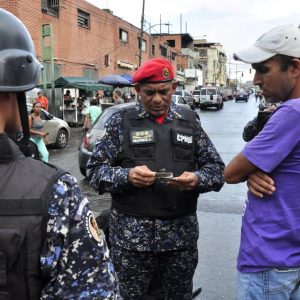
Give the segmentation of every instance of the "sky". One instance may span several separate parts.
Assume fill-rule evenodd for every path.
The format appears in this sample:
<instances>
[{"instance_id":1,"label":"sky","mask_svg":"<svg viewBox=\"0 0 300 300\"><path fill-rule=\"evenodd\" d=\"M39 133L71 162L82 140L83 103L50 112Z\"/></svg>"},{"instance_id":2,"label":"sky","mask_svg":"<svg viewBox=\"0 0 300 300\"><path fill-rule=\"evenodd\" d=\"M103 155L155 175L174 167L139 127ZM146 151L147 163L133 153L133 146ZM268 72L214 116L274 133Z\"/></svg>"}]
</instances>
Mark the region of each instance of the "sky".
<instances>
[{"instance_id":1,"label":"sky","mask_svg":"<svg viewBox=\"0 0 300 300\"><path fill-rule=\"evenodd\" d=\"M155 24L164 23L169 23L169 33L189 33L194 39L201 38L206 38L208 42L218 42L222 44L227 55L231 66L231 70L245 71L245 79L253 77L253 72L249 73L250 66L233 61L232 54L248 46L251 46L261 34L278 25L291 24L298 26L300 23L300 0L187 0L145 0L145 7L144 11L145 21L144 30ZM113 11L113 14L140 28L143 0L86 0L101 9L108 8ZM159 26L154 26L151 30L152 33L159 33ZM162 26L162 32L168 32L168 26Z\"/></svg>"}]
</instances>

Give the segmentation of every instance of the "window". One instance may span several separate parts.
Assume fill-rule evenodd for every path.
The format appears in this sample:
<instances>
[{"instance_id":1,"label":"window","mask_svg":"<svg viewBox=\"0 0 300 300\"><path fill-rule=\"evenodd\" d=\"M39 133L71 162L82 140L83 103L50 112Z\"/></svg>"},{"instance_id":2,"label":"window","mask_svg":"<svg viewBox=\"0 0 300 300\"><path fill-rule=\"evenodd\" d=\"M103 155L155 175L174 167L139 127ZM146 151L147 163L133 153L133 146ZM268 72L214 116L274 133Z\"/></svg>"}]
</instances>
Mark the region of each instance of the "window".
<instances>
[{"instance_id":1,"label":"window","mask_svg":"<svg viewBox=\"0 0 300 300\"><path fill-rule=\"evenodd\" d=\"M161 46L160 45L160 49L161 55L167 57L167 49L165 47Z\"/></svg>"},{"instance_id":2,"label":"window","mask_svg":"<svg viewBox=\"0 0 300 300\"><path fill-rule=\"evenodd\" d=\"M174 60L176 59L176 53L175 52L171 52L171 59Z\"/></svg>"},{"instance_id":3,"label":"window","mask_svg":"<svg viewBox=\"0 0 300 300\"><path fill-rule=\"evenodd\" d=\"M152 45L152 55L155 55L155 45Z\"/></svg>"},{"instance_id":4,"label":"window","mask_svg":"<svg viewBox=\"0 0 300 300\"><path fill-rule=\"evenodd\" d=\"M167 40L168 43L170 47L175 47L175 40Z\"/></svg>"},{"instance_id":5,"label":"window","mask_svg":"<svg viewBox=\"0 0 300 300\"><path fill-rule=\"evenodd\" d=\"M200 49L199 52L199 57L207 57L207 49Z\"/></svg>"},{"instance_id":6,"label":"window","mask_svg":"<svg viewBox=\"0 0 300 300\"><path fill-rule=\"evenodd\" d=\"M111 64L110 58L110 54L106 54L104 57L104 66L107 67Z\"/></svg>"},{"instance_id":7,"label":"window","mask_svg":"<svg viewBox=\"0 0 300 300\"><path fill-rule=\"evenodd\" d=\"M78 26L88 29L90 28L90 14L87 13L79 9L78 8L77 22Z\"/></svg>"},{"instance_id":8,"label":"window","mask_svg":"<svg viewBox=\"0 0 300 300\"><path fill-rule=\"evenodd\" d=\"M142 51L146 51L146 40L143 39L142 42L142 46L141 44L142 48L141 46L142 50ZM140 38L138 38L138 49L140 49Z\"/></svg>"},{"instance_id":9,"label":"window","mask_svg":"<svg viewBox=\"0 0 300 300\"><path fill-rule=\"evenodd\" d=\"M120 28L119 31L119 37L120 41L127 43L128 41L128 32Z\"/></svg>"},{"instance_id":10,"label":"window","mask_svg":"<svg viewBox=\"0 0 300 300\"><path fill-rule=\"evenodd\" d=\"M41 9L42 13L55 17L59 18L59 13L60 1L58 0L41 0Z\"/></svg>"}]
</instances>

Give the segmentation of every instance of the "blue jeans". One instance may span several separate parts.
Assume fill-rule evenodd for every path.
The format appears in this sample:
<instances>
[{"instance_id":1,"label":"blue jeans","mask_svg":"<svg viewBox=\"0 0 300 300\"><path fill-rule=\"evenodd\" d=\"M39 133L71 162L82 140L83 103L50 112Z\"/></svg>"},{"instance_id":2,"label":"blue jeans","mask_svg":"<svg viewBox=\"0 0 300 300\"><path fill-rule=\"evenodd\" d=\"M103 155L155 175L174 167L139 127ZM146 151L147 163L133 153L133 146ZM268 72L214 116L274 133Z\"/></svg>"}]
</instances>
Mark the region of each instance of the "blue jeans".
<instances>
[{"instance_id":1,"label":"blue jeans","mask_svg":"<svg viewBox=\"0 0 300 300\"><path fill-rule=\"evenodd\" d=\"M238 272L237 281L237 299L240 300L300 300L300 268L294 268L292 269L274 269L266 271L253 273L242 273Z\"/></svg>"}]
</instances>

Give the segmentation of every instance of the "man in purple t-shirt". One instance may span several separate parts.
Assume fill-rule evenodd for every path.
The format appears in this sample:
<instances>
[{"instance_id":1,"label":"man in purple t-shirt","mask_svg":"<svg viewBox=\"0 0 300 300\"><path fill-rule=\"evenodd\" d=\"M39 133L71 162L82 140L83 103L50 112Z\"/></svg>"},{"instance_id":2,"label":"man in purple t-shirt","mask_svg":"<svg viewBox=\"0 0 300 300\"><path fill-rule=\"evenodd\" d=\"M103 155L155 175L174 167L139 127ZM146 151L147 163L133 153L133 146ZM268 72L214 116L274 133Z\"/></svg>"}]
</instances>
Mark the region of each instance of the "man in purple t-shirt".
<instances>
[{"instance_id":1,"label":"man in purple t-shirt","mask_svg":"<svg viewBox=\"0 0 300 300\"><path fill-rule=\"evenodd\" d=\"M234 55L235 59L250 63L255 70L254 84L259 85L263 92L264 97L271 103L284 102L272 114L262 131L252 140L243 149L226 167L224 174L227 183L238 183L248 179L249 190L242 221L241 240L237 263L238 275L238 282L237 299L242 300L266 299L270 300L293 299L300 299L300 152L300 30L292 25L275 27L261 36L252 47L246 49Z\"/></svg>"}]
</instances>

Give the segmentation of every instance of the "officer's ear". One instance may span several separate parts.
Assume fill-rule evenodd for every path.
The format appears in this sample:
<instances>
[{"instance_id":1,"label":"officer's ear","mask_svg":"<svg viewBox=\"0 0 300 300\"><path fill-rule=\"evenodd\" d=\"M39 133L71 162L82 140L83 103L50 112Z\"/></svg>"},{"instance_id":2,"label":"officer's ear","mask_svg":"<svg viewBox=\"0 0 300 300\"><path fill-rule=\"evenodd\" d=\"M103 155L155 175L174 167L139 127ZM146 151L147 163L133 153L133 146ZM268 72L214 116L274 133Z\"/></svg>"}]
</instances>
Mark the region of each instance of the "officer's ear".
<instances>
[{"instance_id":1,"label":"officer's ear","mask_svg":"<svg viewBox=\"0 0 300 300\"><path fill-rule=\"evenodd\" d=\"M140 85L138 84L136 84L135 87L136 92L139 93L140 93Z\"/></svg>"},{"instance_id":2,"label":"officer's ear","mask_svg":"<svg viewBox=\"0 0 300 300\"><path fill-rule=\"evenodd\" d=\"M175 81L172 83L172 90L175 91L177 89L178 83L179 82Z\"/></svg>"}]
</instances>

